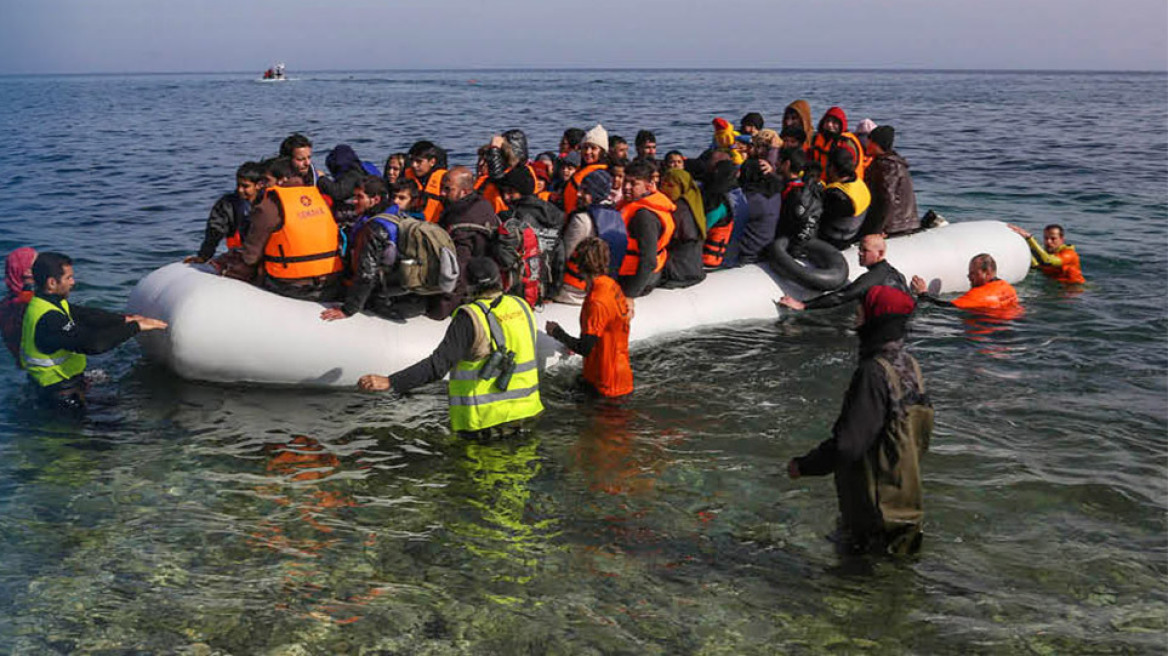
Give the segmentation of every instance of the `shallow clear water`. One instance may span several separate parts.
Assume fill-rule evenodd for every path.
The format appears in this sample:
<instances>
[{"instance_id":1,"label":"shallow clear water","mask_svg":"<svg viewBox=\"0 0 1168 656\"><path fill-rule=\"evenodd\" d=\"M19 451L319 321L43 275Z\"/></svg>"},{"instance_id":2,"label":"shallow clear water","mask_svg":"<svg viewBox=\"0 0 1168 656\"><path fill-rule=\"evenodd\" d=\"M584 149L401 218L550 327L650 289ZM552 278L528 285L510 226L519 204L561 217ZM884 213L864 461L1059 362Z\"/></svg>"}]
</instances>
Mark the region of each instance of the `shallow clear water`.
<instances>
[{"instance_id":1,"label":"shallow clear water","mask_svg":"<svg viewBox=\"0 0 1168 656\"><path fill-rule=\"evenodd\" d=\"M1153 74L740 72L506 72L302 74L294 83L260 84L233 76L0 77L0 174L11 204L0 222L0 248L30 245L69 252L78 260L78 301L118 308L141 276L196 249L207 211L241 161L268 155L294 129L310 134L319 152L344 141L377 164L418 137L433 137L464 164L492 131L523 126L536 151L553 148L564 126L601 123L630 140L640 126L656 130L661 154L674 147L694 155L709 138L709 119L757 109L773 121L792 98L807 97L817 116L831 103L897 127L897 148L911 161L920 204L954 220L1005 219L1033 228L1060 221L1081 252L1089 286L1074 295L1034 274L1018 286L1028 313L1010 324L984 325L932 307L915 319L912 340L938 407L938 432L926 461L927 538L922 556L904 563L842 564L821 537L832 529L835 501L830 479L786 480L785 463L827 435L855 360L847 309L681 335L635 351L636 395L619 405L588 403L567 391L573 372L557 370L546 383L546 412L532 437L500 444L467 444L448 436L442 386L396 401L350 392L304 392L188 383L141 360L134 344L95 360L113 379L90 419L75 423L32 411L16 370L0 374L0 653L442 654L1162 653L1168 645L1168 430L1168 359L1165 304L1168 158L1166 76Z\"/></svg>"}]
</instances>

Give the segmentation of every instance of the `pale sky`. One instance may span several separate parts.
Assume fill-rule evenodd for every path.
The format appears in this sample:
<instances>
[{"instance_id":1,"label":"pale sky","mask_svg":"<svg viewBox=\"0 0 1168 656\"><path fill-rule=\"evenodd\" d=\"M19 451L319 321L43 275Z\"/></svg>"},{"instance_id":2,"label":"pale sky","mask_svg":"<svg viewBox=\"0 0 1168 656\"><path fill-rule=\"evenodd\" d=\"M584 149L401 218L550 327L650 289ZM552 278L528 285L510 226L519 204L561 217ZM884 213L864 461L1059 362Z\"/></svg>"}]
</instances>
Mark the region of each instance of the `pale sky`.
<instances>
[{"instance_id":1,"label":"pale sky","mask_svg":"<svg viewBox=\"0 0 1168 656\"><path fill-rule=\"evenodd\" d=\"M31 73L198 72L259 71L276 61L285 61L290 71L475 68L887 68L1111 70L1168 70L1168 0L851 0L790 2L783 0L489 0L345 0L330 3L295 0L0 0L0 74Z\"/></svg>"}]
</instances>

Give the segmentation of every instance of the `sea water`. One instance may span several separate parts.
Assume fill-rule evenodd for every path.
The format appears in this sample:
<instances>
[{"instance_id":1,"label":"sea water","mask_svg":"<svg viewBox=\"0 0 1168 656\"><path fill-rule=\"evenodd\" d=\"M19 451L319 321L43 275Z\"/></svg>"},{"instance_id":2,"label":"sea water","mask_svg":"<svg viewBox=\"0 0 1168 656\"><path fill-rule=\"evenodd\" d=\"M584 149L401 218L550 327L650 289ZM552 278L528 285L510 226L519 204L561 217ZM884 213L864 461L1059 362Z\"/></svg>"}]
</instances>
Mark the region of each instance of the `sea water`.
<instances>
[{"instance_id":1,"label":"sea water","mask_svg":"<svg viewBox=\"0 0 1168 656\"><path fill-rule=\"evenodd\" d=\"M631 141L641 127L657 133L659 157L672 148L694 157L711 141L711 119L760 111L772 127L789 101L806 98L817 119L831 104L896 128L896 148L910 161L921 212L933 208L952 221L1000 219L1034 230L1057 221L1081 253L1087 286L1070 291L1034 273L1017 286L1027 314L1009 323L986 324L941 308L922 308L909 337L937 408L937 431L924 463L927 518L924 551L911 560L842 562L826 541L836 510L831 478L787 480L785 463L827 437L856 358L848 308L681 334L633 353L637 392L621 404L590 403L570 391L572 371L553 371L543 383L547 411L530 437L487 445L450 437L441 383L400 399L348 391L307 391L189 383L142 359L134 343L92 361L111 376L84 422L33 410L19 371L4 366L0 410L0 653L385 654L1163 653L1167 645L1168 375L1165 299L1168 222L1168 80L1164 74L1088 73L732 71L433 71L293 74L294 82L260 85L249 75L0 77L1 249L27 245L70 253L77 263L76 302L117 309L141 277L198 249L207 212L242 162L273 155L284 137L297 130L314 139L316 164L339 142L375 163L425 137L448 149L452 163L473 164L475 149L500 130L523 128L535 153L554 149L564 128L603 126Z\"/></svg>"}]
</instances>

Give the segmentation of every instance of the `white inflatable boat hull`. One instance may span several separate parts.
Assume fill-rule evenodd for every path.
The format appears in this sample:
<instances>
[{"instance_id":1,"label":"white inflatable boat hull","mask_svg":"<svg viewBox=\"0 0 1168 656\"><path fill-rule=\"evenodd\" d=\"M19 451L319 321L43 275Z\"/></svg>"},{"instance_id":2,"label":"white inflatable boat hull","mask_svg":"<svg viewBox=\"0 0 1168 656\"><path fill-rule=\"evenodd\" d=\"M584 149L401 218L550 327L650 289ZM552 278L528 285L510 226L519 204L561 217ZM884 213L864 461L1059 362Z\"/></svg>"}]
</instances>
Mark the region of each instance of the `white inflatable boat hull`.
<instances>
[{"instance_id":1,"label":"white inflatable boat hull","mask_svg":"<svg viewBox=\"0 0 1168 656\"><path fill-rule=\"evenodd\" d=\"M389 374L428 356L443 337L447 322L418 317L403 324L364 314L333 322L320 320L321 304L281 297L248 284L217 276L197 267L175 263L159 269L140 281L129 297L130 312L167 320L170 329L140 334L139 339L147 355L189 380L319 387L354 385L360 376L369 373ZM686 289L657 291L637 300L630 340L637 343L680 331L738 321L777 318L774 301L784 294L804 299L817 294L776 276L765 266L751 265L710 273L704 282ZM909 279L916 274L930 281L931 289L945 293L967 291L967 264L976 253L989 252L997 260L999 277L1014 283L1026 277L1031 259L1026 243L999 221L955 224L888 241L887 260ZM570 357L564 349L541 330L549 319L558 322L574 335L578 330L579 306L549 303L537 310L538 348L544 367ZM852 280L861 274L854 246L844 252Z\"/></svg>"}]
</instances>

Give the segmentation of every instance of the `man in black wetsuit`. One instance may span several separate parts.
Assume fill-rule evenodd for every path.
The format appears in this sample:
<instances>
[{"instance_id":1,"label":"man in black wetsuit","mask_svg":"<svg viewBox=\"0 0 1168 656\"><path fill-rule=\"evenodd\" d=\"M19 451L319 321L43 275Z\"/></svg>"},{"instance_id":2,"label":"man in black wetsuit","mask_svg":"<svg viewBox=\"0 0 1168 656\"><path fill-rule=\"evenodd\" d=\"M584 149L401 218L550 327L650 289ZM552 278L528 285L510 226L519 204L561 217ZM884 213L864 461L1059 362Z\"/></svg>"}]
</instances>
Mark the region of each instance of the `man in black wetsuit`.
<instances>
[{"instance_id":1,"label":"man in black wetsuit","mask_svg":"<svg viewBox=\"0 0 1168 656\"><path fill-rule=\"evenodd\" d=\"M867 235L861 241L858 250L859 264L869 269L853 282L838 290L804 301L785 296L779 299L778 304L794 310L819 309L834 307L862 298L871 287L878 285L889 286L911 294L906 278L885 260L886 244L882 235Z\"/></svg>"},{"instance_id":2,"label":"man in black wetsuit","mask_svg":"<svg viewBox=\"0 0 1168 656\"><path fill-rule=\"evenodd\" d=\"M85 408L85 382L86 355L98 354L110 350L141 331L165 329L168 325L162 321L137 315L125 315L69 304L67 298L75 283L72 260L64 254L48 252L39 254L32 268L35 285L35 294L26 311L22 333L20 361L37 387L39 399L53 406L81 410Z\"/></svg>"}]
</instances>

